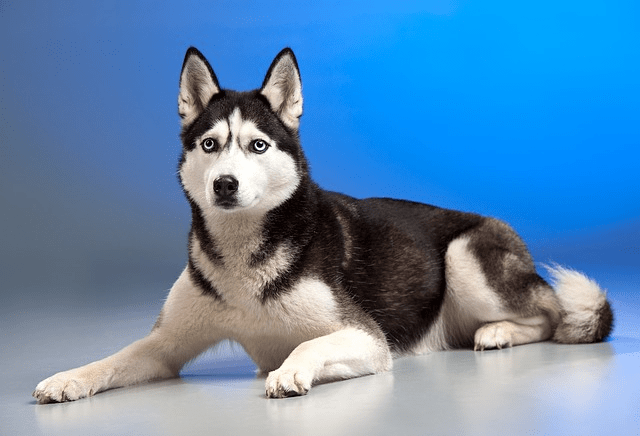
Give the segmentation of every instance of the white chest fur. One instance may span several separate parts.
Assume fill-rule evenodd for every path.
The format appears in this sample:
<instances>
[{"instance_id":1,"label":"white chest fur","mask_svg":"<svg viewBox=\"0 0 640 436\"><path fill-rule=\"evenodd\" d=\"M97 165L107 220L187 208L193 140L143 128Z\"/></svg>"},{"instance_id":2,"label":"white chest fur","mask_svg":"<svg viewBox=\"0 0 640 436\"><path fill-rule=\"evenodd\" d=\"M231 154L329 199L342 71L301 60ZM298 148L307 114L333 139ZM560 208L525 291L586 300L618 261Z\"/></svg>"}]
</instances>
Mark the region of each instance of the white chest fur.
<instances>
[{"instance_id":1,"label":"white chest fur","mask_svg":"<svg viewBox=\"0 0 640 436\"><path fill-rule=\"evenodd\" d=\"M336 302L331 289L317 277L304 276L275 298L262 299L262 290L266 285L288 270L295 253L289 243L280 244L267 259L252 265L251 254L257 250L262 242L255 232L247 231L246 226L241 233L228 233L216 246L223 259L213 263L207 256L196 237L192 235L191 248L191 259L207 280L211 282L222 301L214 306L217 327L224 330L224 336L241 343L257 362L262 354L274 355L286 354L302 342L338 330L341 324Z\"/></svg>"}]
</instances>

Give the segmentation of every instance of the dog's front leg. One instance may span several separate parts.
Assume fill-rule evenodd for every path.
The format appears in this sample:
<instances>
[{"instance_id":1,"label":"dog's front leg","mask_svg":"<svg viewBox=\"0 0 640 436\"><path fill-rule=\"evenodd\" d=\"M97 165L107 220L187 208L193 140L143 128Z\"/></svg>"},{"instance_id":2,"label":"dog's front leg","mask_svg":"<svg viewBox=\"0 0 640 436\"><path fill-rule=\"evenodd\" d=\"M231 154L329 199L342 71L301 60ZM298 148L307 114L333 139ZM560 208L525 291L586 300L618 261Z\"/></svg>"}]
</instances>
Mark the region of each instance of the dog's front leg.
<instances>
[{"instance_id":1,"label":"dog's front leg","mask_svg":"<svg viewBox=\"0 0 640 436\"><path fill-rule=\"evenodd\" d=\"M184 364L221 339L217 332L215 321L216 302L194 287L186 269L173 286L156 326L148 336L135 342L109 357L78 368L58 373L44 380L37 385L33 395L40 403L71 401L86 397L105 390L153 380L175 377Z\"/></svg>"},{"instance_id":2,"label":"dog's front leg","mask_svg":"<svg viewBox=\"0 0 640 436\"><path fill-rule=\"evenodd\" d=\"M70 370L58 373L40 382L32 395L41 403L72 401L89 396L108 389L120 387L156 379L168 378L177 376L179 368L169 364L162 355L162 340L155 333L126 347L119 352L104 359Z\"/></svg>"},{"instance_id":3,"label":"dog's front leg","mask_svg":"<svg viewBox=\"0 0 640 436\"><path fill-rule=\"evenodd\" d=\"M281 398L306 394L314 383L351 378L386 371L390 369L392 365L391 353L385 341L357 328L347 328L324 336L304 342L298 346L294 350L278 369L269 373L266 382L266 396L274 398Z\"/></svg>"}]
</instances>

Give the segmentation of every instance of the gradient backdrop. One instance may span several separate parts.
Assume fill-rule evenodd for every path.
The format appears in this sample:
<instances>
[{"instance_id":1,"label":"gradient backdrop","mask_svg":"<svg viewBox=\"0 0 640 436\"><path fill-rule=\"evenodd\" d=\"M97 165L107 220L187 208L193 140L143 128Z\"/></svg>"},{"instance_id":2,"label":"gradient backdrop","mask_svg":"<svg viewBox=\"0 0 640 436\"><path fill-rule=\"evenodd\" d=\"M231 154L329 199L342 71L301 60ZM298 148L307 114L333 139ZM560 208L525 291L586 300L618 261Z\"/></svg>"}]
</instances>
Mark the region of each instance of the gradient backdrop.
<instances>
[{"instance_id":1,"label":"gradient backdrop","mask_svg":"<svg viewBox=\"0 0 640 436\"><path fill-rule=\"evenodd\" d=\"M246 89L259 87L272 58L285 46L293 47L301 67L305 107L300 133L316 180L324 187L356 196L394 196L496 216L510 222L530 245L539 262L556 261L580 268L593 275L638 279L640 263L640 5L636 0L526 1L359 1L207 2L122 0L115 2L0 0L0 274L4 309L69 302L88 305L161 299L183 267L190 215L175 175L180 148L177 109L178 77L186 48L194 44L208 57L223 87Z\"/></svg>"}]
</instances>

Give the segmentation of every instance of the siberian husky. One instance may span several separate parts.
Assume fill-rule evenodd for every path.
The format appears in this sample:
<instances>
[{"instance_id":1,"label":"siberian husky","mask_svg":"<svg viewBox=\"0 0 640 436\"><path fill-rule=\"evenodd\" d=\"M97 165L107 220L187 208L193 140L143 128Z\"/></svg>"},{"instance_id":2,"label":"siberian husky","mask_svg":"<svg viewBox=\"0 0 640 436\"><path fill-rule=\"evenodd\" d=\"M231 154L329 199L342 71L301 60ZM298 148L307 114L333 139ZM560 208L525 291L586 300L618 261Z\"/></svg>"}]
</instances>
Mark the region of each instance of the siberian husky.
<instances>
[{"instance_id":1,"label":"siberian husky","mask_svg":"<svg viewBox=\"0 0 640 436\"><path fill-rule=\"evenodd\" d=\"M77 400L108 389L177 376L184 364L224 339L240 343L266 377L266 396L279 398L306 394L313 384L389 371L393 357L469 346L479 351L549 340L564 343L589 343L603 340L610 332L614 316L599 285L577 272L559 267L550 268L554 288L539 275L524 243L508 225L495 219L408 201L379 198L361 200L320 189L311 179L297 133L303 106L299 69L292 50L282 50L272 63L260 89L242 93L221 88L209 63L195 47L187 50L180 77L178 107L182 122L179 179L192 210L192 225L188 240L188 263L171 290L151 334L107 358L54 375L38 384L33 395L41 403Z\"/></svg>"}]
</instances>

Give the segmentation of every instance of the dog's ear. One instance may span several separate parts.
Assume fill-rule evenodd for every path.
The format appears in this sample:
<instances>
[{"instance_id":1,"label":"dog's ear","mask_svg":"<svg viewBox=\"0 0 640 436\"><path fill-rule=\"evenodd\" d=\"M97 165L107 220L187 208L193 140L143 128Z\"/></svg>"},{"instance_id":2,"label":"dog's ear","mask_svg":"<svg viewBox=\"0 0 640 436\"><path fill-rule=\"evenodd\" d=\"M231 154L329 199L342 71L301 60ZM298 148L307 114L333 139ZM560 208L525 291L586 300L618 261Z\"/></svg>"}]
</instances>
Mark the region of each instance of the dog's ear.
<instances>
[{"instance_id":1,"label":"dog's ear","mask_svg":"<svg viewBox=\"0 0 640 436\"><path fill-rule=\"evenodd\" d=\"M299 126L299 119L302 114L303 101L302 96L302 88L299 70L296 59L293 52L290 48L284 48L276 57L272 63L265 77L260 93L266 97L270 104L273 111L275 112L285 125L292 129L297 130Z\"/></svg>"},{"instance_id":2,"label":"dog's ear","mask_svg":"<svg viewBox=\"0 0 640 436\"><path fill-rule=\"evenodd\" d=\"M180 90L178 100L178 111L181 118L183 127L194 121L205 108L212 97L221 91L217 79L211 67L203 55L195 47L190 47L186 53L180 77Z\"/></svg>"}]
</instances>

